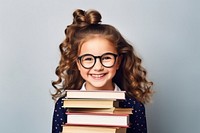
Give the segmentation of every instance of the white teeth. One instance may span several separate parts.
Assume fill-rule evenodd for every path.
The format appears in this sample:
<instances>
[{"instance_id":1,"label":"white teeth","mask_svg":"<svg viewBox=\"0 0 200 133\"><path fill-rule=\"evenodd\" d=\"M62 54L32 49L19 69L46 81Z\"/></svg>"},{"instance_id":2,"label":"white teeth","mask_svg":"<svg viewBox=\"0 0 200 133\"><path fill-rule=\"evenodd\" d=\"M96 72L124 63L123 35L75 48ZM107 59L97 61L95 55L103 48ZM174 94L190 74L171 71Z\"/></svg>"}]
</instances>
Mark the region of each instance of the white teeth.
<instances>
[{"instance_id":1,"label":"white teeth","mask_svg":"<svg viewBox=\"0 0 200 133\"><path fill-rule=\"evenodd\" d=\"M92 74L93 77L98 78L102 77L104 74L97 74L99 75L95 74Z\"/></svg>"}]
</instances>

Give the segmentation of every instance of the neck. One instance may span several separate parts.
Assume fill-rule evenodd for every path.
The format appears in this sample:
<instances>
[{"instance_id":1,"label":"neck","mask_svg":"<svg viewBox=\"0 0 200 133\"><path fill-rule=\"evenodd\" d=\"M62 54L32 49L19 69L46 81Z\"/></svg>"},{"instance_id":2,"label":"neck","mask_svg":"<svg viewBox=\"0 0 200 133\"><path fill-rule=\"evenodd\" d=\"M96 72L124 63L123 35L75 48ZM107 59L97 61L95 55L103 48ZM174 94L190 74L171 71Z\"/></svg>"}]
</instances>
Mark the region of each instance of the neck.
<instances>
[{"instance_id":1,"label":"neck","mask_svg":"<svg viewBox=\"0 0 200 133\"><path fill-rule=\"evenodd\" d=\"M114 90L115 86L114 83L108 84L104 86L100 87L95 87L90 84L91 83L87 83L86 82L85 87L87 91L101 90Z\"/></svg>"}]
</instances>

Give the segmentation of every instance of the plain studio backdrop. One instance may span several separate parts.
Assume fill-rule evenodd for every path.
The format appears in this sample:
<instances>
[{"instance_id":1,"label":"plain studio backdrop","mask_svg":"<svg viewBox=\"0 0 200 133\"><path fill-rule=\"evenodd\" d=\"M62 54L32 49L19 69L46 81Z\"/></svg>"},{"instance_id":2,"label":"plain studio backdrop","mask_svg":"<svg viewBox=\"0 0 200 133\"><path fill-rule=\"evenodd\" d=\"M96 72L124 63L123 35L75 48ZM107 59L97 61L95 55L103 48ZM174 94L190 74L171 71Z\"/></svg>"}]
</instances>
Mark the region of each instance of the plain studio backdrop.
<instances>
[{"instance_id":1,"label":"plain studio backdrop","mask_svg":"<svg viewBox=\"0 0 200 133\"><path fill-rule=\"evenodd\" d=\"M59 45L65 37L64 30L68 24L72 23L72 13L75 9L80 8L85 10L90 9L96 9L103 15L102 22L115 26L134 46L138 54L143 60L143 65L148 71L148 78L155 82L154 89L156 92L152 103L146 106L149 133L200 133L200 100L199 96L200 90L200 25L200 2L197 0L101 0L97 1L89 0L34 0L30 1L24 0L0 0L0 133L51 133L52 116L54 107L54 102L51 98L50 93L53 89L50 82L57 79L54 73L59 61Z\"/></svg>"}]
</instances>

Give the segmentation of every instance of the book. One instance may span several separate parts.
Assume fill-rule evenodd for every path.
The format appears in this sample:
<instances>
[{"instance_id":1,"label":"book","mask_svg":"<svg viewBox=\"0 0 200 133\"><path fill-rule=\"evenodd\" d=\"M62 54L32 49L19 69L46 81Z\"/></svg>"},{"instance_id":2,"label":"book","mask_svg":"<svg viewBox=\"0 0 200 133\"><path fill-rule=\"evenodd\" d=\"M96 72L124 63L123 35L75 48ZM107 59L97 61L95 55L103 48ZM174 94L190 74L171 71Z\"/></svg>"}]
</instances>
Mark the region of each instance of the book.
<instances>
[{"instance_id":1,"label":"book","mask_svg":"<svg viewBox=\"0 0 200 133\"><path fill-rule=\"evenodd\" d=\"M67 90L66 93L66 98L83 98L81 99L85 98L90 99L88 98L97 99L125 99L125 91L117 91L103 90L93 91L89 91L73 90Z\"/></svg>"},{"instance_id":2,"label":"book","mask_svg":"<svg viewBox=\"0 0 200 133\"><path fill-rule=\"evenodd\" d=\"M88 126L84 126L69 124L65 124L63 127L62 133L126 133L126 128L122 127L102 127Z\"/></svg>"},{"instance_id":3,"label":"book","mask_svg":"<svg viewBox=\"0 0 200 133\"><path fill-rule=\"evenodd\" d=\"M67 123L70 124L86 125L95 126L109 126L124 127L128 127L129 125L129 115L127 114L115 114L99 113L72 113L66 112L67 116Z\"/></svg>"},{"instance_id":4,"label":"book","mask_svg":"<svg viewBox=\"0 0 200 133\"><path fill-rule=\"evenodd\" d=\"M132 114L133 109L131 108L125 108L114 107L110 108L69 108L67 111L70 113L101 113L116 114Z\"/></svg>"},{"instance_id":5,"label":"book","mask_svg":"<svg viewBox=\"0 0 200 133\"><path fill-rule=\"evenodd\" d=\"M120 109L119 104L121 100L125 100L125 91L91 91L72 90L68 90L66 96L63 100L63 107L68 109L66 113L67 117L67 122L63 127L63 133L116 133L126 133L126 130L129 126L129 114L132 114L132 108L121 108Z\"/></svg>"},{"instance_id":6,"label":"book","mask_svg":"<svg viewBox=\"0 0 200 133\"><path fill-rule=\"evenodd\" d=\"M63 107L66 108L108 108L119 107L119 102L121 102L117 100L117 101L106 99L63 99Z\"/></svg>"}]
</instances>

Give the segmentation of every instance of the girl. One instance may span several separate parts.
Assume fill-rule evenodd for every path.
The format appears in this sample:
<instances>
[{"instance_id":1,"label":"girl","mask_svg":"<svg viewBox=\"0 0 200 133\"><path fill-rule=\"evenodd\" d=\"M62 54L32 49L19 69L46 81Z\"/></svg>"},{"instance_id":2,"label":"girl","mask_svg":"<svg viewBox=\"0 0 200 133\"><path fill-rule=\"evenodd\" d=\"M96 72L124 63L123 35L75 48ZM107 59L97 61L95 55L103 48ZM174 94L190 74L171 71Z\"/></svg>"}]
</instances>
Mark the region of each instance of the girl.
<instances>
[{"instance_id":1,"label":"girl","mask_svg":"<svg viewBox=\"0 0 200 133\"><path fill-rule=\"evenodd\" d=\"M58 80L51 82L56 91L52 96L52 97L56 102L53 118L53 122L52 133L58 133L62 132L62 126L66 121L66 109L62 108L62 99L65 95L65 91L74 89L79 90L111 90L115 91L124 90L126 91L127 97L125 101L120 105L123 107L133 107L133 115L131 116L130 121L132 123L130 128L128 128L127 133L146 133L147 131L145 113L145 109L143 103L149 102L152 92L151 88L153 83L147 80L146 75L146 71L141 65L141 59L137 56L136 56L133 48L122 36L117 29L110 25L105 24L101 24L101 16L99 12L94 10L85 11L78 9L73 14L73 23L70 25L68 25L65 31L66 37L64 41L60 45L61 58L58 66L56 70L56 75L58 76Z\"/></svg>"}]
</instances>

